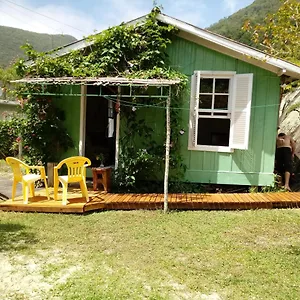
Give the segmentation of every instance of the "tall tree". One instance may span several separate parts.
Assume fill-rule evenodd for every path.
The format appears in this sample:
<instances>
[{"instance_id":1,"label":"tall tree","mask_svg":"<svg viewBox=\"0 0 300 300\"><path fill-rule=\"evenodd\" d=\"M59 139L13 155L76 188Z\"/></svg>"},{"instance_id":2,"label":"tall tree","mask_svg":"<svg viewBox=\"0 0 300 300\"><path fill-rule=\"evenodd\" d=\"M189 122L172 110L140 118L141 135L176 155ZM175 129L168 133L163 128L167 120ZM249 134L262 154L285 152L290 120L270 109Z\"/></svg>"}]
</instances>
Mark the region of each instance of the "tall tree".
<instances>
[{"instance_id":1,"label":"tall tree","mask_svg":"<svg viewBox=\"0 0 300 300\"><path fill-rule=\"evenodd\" d=\"M260 48L268 54L284 59L296 64L300 65L300 4L299 0L281 0L282 4L276 13L267 15L267 16L262 24L253 25L248 20L244 25L242 29L252 34L252 40L256 46Z\"/></svg>"},{"instance_id":2,"label":"tall tree","mask_svg":"<svg viewBox=\"0 0 300 300\"><path fill-rule=\"evenodd\" d=\"M272 55L279 58L285 59L300 66L300 0L281 0L282 4L276 13L267 16L262 24L252 25L250 21L245 23L243 29L252 35L252 40L256 45L258 47L268 54ZM300 130L299 122L300 110L300 80L291 83L282 85L285 92L291 91L292 92L285 95L281 103L278 124L282 130L292 135L295 140L299 138ZM299 142L296 147L296 153L299 153L300 149ZM298 112L299 114L298 118L295 118L295 114L289 115L293 112ZM294 87L299 87L295 89Z\"/></svg>"}]
</instances>

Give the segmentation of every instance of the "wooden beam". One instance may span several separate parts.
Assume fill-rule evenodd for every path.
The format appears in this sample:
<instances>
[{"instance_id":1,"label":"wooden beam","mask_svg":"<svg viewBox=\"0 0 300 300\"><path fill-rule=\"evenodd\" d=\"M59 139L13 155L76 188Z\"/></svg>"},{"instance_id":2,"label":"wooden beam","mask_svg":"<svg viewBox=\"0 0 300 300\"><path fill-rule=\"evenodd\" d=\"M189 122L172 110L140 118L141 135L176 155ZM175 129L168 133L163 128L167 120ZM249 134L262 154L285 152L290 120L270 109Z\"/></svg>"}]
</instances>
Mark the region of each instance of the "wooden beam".
<instances>
[{"instance_id":1,"label":"wooden beam","mask_svg":"<svg viewBox=\"0 0 300 300\"><path fill-rule=\"evenodd\" d=\"M121 92L121 88L119 85L118 90L118 96L116 106L116 126L116 133L115 150L115 169L119 168L118 167L119 159L119 147L120 129L120 102Z\"/></svg>"},{"instance_id":2,"label":"wooden beam","mask_svg":"<svg viewBox=\"0 0 300 300\"><path fill-rule=\"evenodd\" d=\"M81 89L80 106L80 129L79 150L79 154L80 156L84 156L85 154L85 146L86 126L86 114L87 96L86 98L87 90L87 86L85 85L81 85Z\"/></svg>"},{"instance_id":3,"label":"wooden beam","mask_svg":"<svg viewBox=\"0 0 300 300\"><path fill-rule=\"evenodd\" d=\"M168 210L168 187L169 167L169 163L170 143L171 126L170 121L170 114L171 94L171 87L169 87L169 97L167 98L166 105L166 148L165 163L165 167L164 186L164 212L166 213Z\"/></svg>"}]
</instances>

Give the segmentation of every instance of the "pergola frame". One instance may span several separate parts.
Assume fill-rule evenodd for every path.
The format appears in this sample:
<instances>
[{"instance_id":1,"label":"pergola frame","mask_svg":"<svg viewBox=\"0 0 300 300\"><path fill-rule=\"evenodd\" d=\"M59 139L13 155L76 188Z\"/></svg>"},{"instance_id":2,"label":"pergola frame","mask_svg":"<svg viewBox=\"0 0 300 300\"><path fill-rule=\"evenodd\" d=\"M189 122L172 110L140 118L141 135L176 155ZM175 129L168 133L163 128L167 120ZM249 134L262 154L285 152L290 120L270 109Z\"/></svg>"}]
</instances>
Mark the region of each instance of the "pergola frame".
<instances>
[{"instance_id":1,"label":"pergola frame","mask_svg":"<svg viewBox=\"0 0 300 300\"><path fill-rule=\"evenodd\" d=\"M80 117L81 122L82 122L85 109L83 102L87 96L96 96L117 98L115 99L120 106L120 98L155 98L166 99L166 142L165 163L164 186L164 212L168 212L168 190L169 168L170 138L171 131L170 112L171 98L172 86L176 85L180 83L179 79L172 80L160 79L130 79L122 77L109 77L87 78L60 77L58 78L26 78L13 81L11 82L19 84L42 85L42 92L36 93L30 93L26 94L45 96L81 96ZM50 93L44 90L45 87L50 86L60 86L62 85L81 86L81 93L72 94L58 93ZM160 89L160 95L143 95L133 94L132 91L134 87L156 87ZM119 144L120 109L116 117L116 161L115 159L116 169L118 166ZM107 87L107 86L119 88L117 94L109 94L109 95L102 93L102 87ZM100 90L99 94L87 94L87 85L100 86ZM129 87L129 91L128 94L122 94L122 87ZM167 87L168 92L165 96L164 91ZM80 123L80 127L84 126ZM82 145L78 145L82 148Z\"/></svg>"}]
</instances>

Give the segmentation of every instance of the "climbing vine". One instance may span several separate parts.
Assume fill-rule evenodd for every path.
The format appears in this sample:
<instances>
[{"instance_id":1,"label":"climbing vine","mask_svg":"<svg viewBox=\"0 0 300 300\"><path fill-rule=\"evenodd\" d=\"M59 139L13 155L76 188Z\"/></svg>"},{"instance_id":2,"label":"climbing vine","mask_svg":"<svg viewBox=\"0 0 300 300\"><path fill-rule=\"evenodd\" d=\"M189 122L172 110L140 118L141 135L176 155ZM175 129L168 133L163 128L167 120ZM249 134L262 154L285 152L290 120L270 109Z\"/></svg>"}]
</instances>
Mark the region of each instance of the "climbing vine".
<instances>
[{"instance_id":1,"label":"climbing vine","mask_svg":"<svg viewBox=\"0 0 300 300\"><path fill-rule=\"evenodd\" d=\"M175 78L182 77L181 73L175 71L169 68L166 50L177 30L174 26L162 24L156 18L158 11L154 9L146 18L144 22L133 25L122 24L118 26L112 27L100 33L87 38L87 42L93 42L90 46L80 50L73 51L66 55L58 57L53 53L38 53L28 44L24 45L23 48L29 59L35 63L27 64L24 60L20 60L16 65L17 74L23 77L27 76L42 77L60 77L64 76L79 77L122 76L138 78L166 78L170 79Z\"/></svg>"},{"instance_id":2,"label":"climbing vine","mask_svg":"<svg viewBox=\"0 0 300 300\"><path fill-rule=\"evenodd\" d=\"M158 22L156 16L160 9L156 8L142 22L134 25L123 24L108 29L98 34L91 36L86 39L91 45L83 49L74 51L59 57L55 56L55 52L51 53L38 53L28 44L23 47L31 63L21 60L15 65L17 74L22 77L92 77L119 76L131 78L149 78L180 79L180 83L172 88L171 139L172 144L170 165L173 170L171 174L175 180L184 174L185 169L180 152L179 138L180 124L179 112L175 108L182 105L182 94L187 83L186 76L170 67L167 53L167 49L177 31L175 27ZM154 109L157 104L157 100L150 99L138 100L133 97L131 105L122 107L122 120L126 125L126 129L122 132L120 164L117 174L119 185L126 187L133 187L139 179L149 178L149 174L159 180L161 176L165 150L164 141L156 141L156 131L133 109L139 100L140 104L147 104ZM66 132L58 133L62 126L55 112L55 108L50 97L32 97L27 99L22 111L27 115L25 129L22 134L30 143L25 145L45 162L49 154L48 147L60 149L70 146L69 142L60 144L56 142L65 138ZM27 85L19 89L19 97L30 92ZM52 127L48 115L55 119L58 126ZM164 110L165 104L164 100L160 100L159 110ZM165 125L161 130L165 132Z\"/></svg>"},{"instance_id":3,"label":"climbing vine","mask_svg":"<svg viewBox=\"0 0 300 300\"><path fill-rule=\"evenodd\" d=\"M155 185L163 180L165 161L165 130L166 126L165 121L165 99L140 99L138 98L134 100L132 105L122 106L121 120L122 128L121 126L122 136L121 140L120 167L116 172L116 179L119 189L129 191L152 191L162 192L162 184ZM175 182L183 177L186 167L181 156L179 139L181 128L180 116L176 107L182 106L182 99L181 95L174 92L171 97L172 101L171 125L172 123L171 138L170 161L170 180ZM147 185L140 182L147 181Z\"/></svg>"}]
</instances>

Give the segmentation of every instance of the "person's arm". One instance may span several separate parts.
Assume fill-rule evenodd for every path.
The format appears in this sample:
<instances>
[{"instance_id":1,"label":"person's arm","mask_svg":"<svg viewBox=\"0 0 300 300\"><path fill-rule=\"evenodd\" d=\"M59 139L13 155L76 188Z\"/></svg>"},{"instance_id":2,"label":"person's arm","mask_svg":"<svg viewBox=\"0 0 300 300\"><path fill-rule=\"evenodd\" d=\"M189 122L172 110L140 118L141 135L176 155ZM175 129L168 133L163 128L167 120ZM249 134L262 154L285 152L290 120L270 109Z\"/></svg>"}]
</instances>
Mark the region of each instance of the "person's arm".
<instances>
[{"instance_id":1,"label":"person's arm","mask_svg":"<svg viewBox=\"0 0 300 300\"><path fill-rule=\"evenodd\" d=\"M290 137L290 140L292 152L292 156L293 158L296 150L296 143L292 137Z\"/></svg>"}]
</instances>

